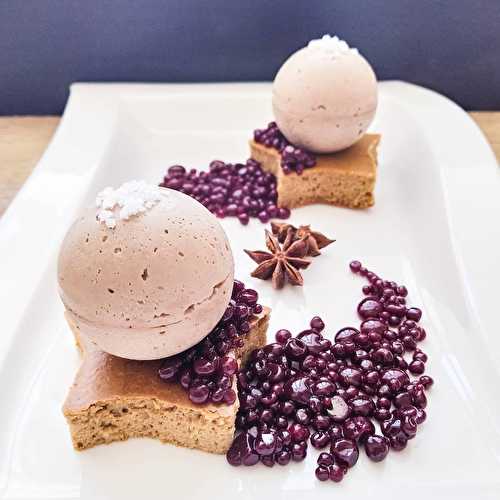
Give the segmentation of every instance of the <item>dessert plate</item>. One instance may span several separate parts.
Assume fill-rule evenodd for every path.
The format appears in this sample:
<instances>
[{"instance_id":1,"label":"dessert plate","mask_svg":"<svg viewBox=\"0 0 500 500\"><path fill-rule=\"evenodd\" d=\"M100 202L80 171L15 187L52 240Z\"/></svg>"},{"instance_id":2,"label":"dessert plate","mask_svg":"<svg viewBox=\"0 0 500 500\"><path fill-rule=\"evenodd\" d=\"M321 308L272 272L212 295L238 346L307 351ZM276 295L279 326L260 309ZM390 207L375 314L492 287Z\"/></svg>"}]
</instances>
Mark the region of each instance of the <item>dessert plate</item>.
<instances>
[{"instance_id":1,"label":"dessert plate","mask_svg":"<svg viewBox=\"0 0 500 500\"><path fill-rule=\"evenodd\" d=\"M61 406L80 362L55 287L57 248L80 207L93 201L98 190L136 177L159 183L167 166L176 163L200 167L217 158L236 162L248 158L248 142L253 130L271 120L270 84L178 85L74 85L60 127L36 169L0 222L0 300L3 321L0 339L0 497L12 499L52 498L113 499L167 497L196 499L214 496L221 498L330 498L337 493L347 498L421 499L425 498L500 498L500 427L498 306L500 226L495 220L500 212L500 171L490 149L477 127L459 107L434 92L400 82L380 83L380 106L371 129L382 134L375 208L358 211L319 205L293 210L291 223L311 223L318 230L337 239L305 274L305 287L273 291L269 283L248 277L254 265L242 250L263 247L263 225L254 219L246 228L230 218L222 221L231 241L236 261L236 276L261 292L261 302L273 308L269 337L281 326L298 332L317 314L324 318L330 337L341 327L357 321L355 309L363 282L348 271L348 262L356 257L377 273L407 284L410 302L422 307L428 336L423 347L430 357L428 372L437 381L429 395L429 418L405 452L392 452L382 464L371 463L362 452L360 462L339 485L314 479L315 455L311 450L306 461L284 467L230 467L224 458L143 439L103 446L79 453L73 451Z\"/></svg>"}]
</instances>

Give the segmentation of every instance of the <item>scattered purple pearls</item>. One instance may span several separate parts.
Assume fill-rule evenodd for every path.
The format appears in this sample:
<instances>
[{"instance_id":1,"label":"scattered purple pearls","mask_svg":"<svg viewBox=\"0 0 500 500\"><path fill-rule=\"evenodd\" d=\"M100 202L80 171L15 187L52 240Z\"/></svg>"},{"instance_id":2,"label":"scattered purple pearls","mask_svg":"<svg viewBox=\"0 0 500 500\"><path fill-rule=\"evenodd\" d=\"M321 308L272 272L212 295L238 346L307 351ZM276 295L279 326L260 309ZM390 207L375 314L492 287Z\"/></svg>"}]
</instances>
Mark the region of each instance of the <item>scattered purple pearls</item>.
<instances>
[{"instance_id":1,"label":"scattered purple pearls","mask_svg":"<svg viewBox=\"0 0 500 500\"><path fill-rule=\"evenodd\" d=\"M158 371L159 377L166 382L178 382L187 391L189 399L196 404L202 404L210 402L231 405L236 401L237 395L233 388L233 381L238 369L238 361L231 355L231 351L243 345L241 335L250 332L250 321L253 316L262 312L262 307L258 302L258 293L254 290L245 288L242 282L235 280L232 293L232 297L223 317L208 336L196 345L180 354L164 359Z\"/></svg>"},{"instance_id":2,"label":"scattered purple pearls","mask_svg":"<svg viewBox=\"0 0 500 500\"><path fill-rule=\"evenodd\" d=\"M250 218L256 218L265 223L274 218L287 219L290 215L290 209L277 206L277 198L276 179L274 175L263 171L259 163L252 159L248 159L245 164L231 164L216 160L211 162L208 171L187 170L184 166L176 165L169 168L160 186L177 190L192 197L202 204L219 218L230 217L236 217L244 226L249 223Z\"/></svg>"},{"instance_id":3,"label":"scattered purple pearls","mask_svg":"<svg viewBox=\"0 0 500 500\"><path fill-rule=\"evenodd\" d=\"M279 129L276 122L272 122L264 129L258 129L254 131L254 141L263 145L277 150L281 155L281 166L285 175L294 172L300 176L306 168L311 168L317 163L314 155L308 151L302 149L295 146L288 141Z\"/></svg>"},{"instance_id":4,"label":"scattered purple pearls","mask_svg":"<svg viewBox=\"0 0 500 500\"><path fill-rule=\"evenodd\" d=\"M309 328L294 337L288 329L277 330L274 342L252 352L247 366L239 370L237 378L240 407L236 421L237 435L227 454L228 462L234 465L254 465L260 461L267 466L304 460L310 447L320 450L315 474L319 481L342 481L349 468L356 466L362 448L370 460L377 462L383 461L391 449L401 452L416 435L419 427L426 419L427 391L433 384L432 378L424 374L427 355L417 346L425 337L425 331L418 324L422 315L420 309L406 306L407 291L405 287L380 278L355 260L349 265L352 271L365 277L370 283L362 288L366 296L357 307L362 322L359 328L344 327L330 339L326 338L324 321L316 315L310 322Z\"/></svg>"}]
</instances>

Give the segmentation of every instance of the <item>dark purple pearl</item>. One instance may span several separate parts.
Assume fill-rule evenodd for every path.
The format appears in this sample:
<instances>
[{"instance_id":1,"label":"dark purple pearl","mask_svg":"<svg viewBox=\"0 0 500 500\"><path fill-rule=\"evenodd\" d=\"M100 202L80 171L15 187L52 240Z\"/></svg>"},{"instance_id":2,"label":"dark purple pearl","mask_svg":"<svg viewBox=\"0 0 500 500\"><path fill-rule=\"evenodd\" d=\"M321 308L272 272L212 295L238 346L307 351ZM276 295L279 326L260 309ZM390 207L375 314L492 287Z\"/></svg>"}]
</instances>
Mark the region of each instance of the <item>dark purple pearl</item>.
<instances>
[{"instance_id":1,"label":"dark purple pearl","mask_svg":"<svg viewBox=\"0 0 500 500\"><path fill-rule=\"evenodd\" d=\"M292 336L291 332L285 329L281 329L277 331L275 335L276 341L280 343L281 344L285 344Z\"/></svg>"},{"instance_id":2,"label":"dark purple pearl","mask_svg":"<svg viewBox=\"0 0 500 500\"><path fill-rule=\"evenodd\" d=\"M309 353L316 355L330 348L332 343L328 340L323 338L322 335L313 330L307 330L301 333L296 337L305 344Z\"/></svg>"},{"instance_id":3,"label":"dark purple pearl","mask_svg":"<svg viewBox=\"0 0 500 500\"><path fill-rule=\"evenodd\" d=\"M311 441L312 446L317 449L322 449L327 446L330 442L330 437L328 433L324 431L318 431L314 433L313 433L310 439Z\"/></svg>"},{"instance_id":4,"label":"dark purple pearl","mask_svg":"<svg viewBox=\"0 0 500 500\"><path fill-rule=\"evenodd\" d=\"M376 404L377 408L379 408L390 409L392 404L391 400L387 398L381 397L379 398L378 399Z\"/></svg>"},{"instance_id":5,"label":"dark purple pearl","mask_svg":"<svg viewBox=\"0 0 500 500\"><path fill-rule=\"evenodd\" d=\"M286 342L285 347L285 352L288 357L293 360L299 360L303 358L307 353L307 348L305 344L300 339L292 338Z\"/></svg>"},{"instance_id":6,"label":"dark purple pearl","mask_svg":"<svg viewBox=\"0 0 500 500\"><path fill-rule=\"evenodd\" d=\"M426 419L426 414L425 410L421 409L417 410L417 415L413 418L415 418L415 422L419 425L423 423Z\"/></svg>"},{"instance_id":7,"label":"dark purple pearl","mask_svg":"<svg viewBox=\"0 0 500 500\"><path fill-rule=\"evenodd\" d=\"M213 362L203 358L199 358L195 360L193 364L193 368L196 374L201 375L210 375L214 373L216 368Z\"/></svg>"},{"instance_id":8,"label":"dark purple pearl","mask_svg":"<svg viewBox=\"0 0 500 500\"><path fill-rule=\"evenodd\" d=\"M383 384L387 384L392 391L395 392L408 385L410 381L408 375L403 371L399 369L388 369L383 371L381 381Z\"/></svg>"},{"instance_id":9,"label":"dark purple pearl","mask_svg":"<svg viewBox=\"0 0 500 500\"><path fill-rule=\"evenodd\" d=\"M397 408L404 408L409 406L412 404L412 400L411 395L407 392L401 392L395 396L393 400L394 404Z\"/></svg>"},{"instance_id":10,"label":"dark purple pearl","mask_svg":"<svg viewBox=\"0 0 500 500\"><path fill-rule=\"evenodd\" d=\"M316 316L312 318L310 322L310 327L318 332L321 332L325 327L325 325L323 321L319 316Z\"/></svg>"},{"instance_id":11,"label":"dark purple pearl","mask_svg":"<svg viewBox=\"0 0 500 500\"><path fill-rule=\"evenodd\" d=\"M380 422L385 421L391 418L391 413L389 409L383 408L379 408L381 409L377 409L374 413L374 418L378 421Z\"/></svg>"},{"instance_id":12,"label":"dark purple pearl","mask_svg":"<svg viewBox=\"0 0 500 500\"><path fill-rule=\"evenodd\" d=\"M278 215L277 217L281 219L287 219L290 217L291 213L289 209L285 207L280 207L278 211Z\"/></svg>"},{"instance_id":13,"label":"dark purple pearl","mask_svg":"<svg viewBox=\"0 0 500 500\"><path fill-rule=\"evenodd\" d=\"M397 435L389 438L390 444L392 449L396 451L400 451L404 449L407 445L408 438L407 438L405 434L401 432Z\"/></svg>"},{"instance_id":14,"label":"dark purple pearl","mask_svg":"<svg viewBox=\"0 0 500 500\"><path fill-rule=\"evenodd\" d=\"M371 357L372 360L376 363L380 363L385 365L389 365L393 363L394 357L393 353L388 349L382 347L372 352Z\"/></svg>"},{"instance_id":15,"label":"dark purple pearl","mask_svg":"<svg viewBox=\"0 0 500 500\"><path fill-rule=\"evenodd\" d=\"M369 319L362 322L360 328L361 333L369 334L372 333L376 333L382 336L387 330L387 325L378 319Z\"/></svg>"},{"instance_id":16,"label":"dark purple pearl","mask_svg":"<svg viewBox=\"0 0 500 500\"><path fill-rule=\"evenodd\" d=\"M351 327L347 327L338 331L335 336L335 342L341 343L347 341L354 341L354 340L360 332L356 329Z\"/></svg>"},{"instance_id":17,"label":"dark purple pearl","mask_svg":"<svg viewBox=\"0 0 500 500\"><path fill-rule=\"evenodd\" d=\"M330 453L324 452L323 452L318 456L317 463L317 464L326 467L333 465L334 461L333 457Z\"/></svg>"},{"instance_id":18,"label":"dark purple pearl","mask_svg":"<svg viewBox=\"0 0 500 500\"><path fill-rule=\"evenodd\" d=\"M426 389L432 386L434 382L432 378L430 376L424 375L420 377L419 382L419 383L423 385L425 389Z\"/></svg>"},{"instance_id":19,"label":"dark purple pearl","mask_svg":"<svg viewBox=\"0 0 500 500\"><path fill-rule=\"evenodd\" d=\"M343 430L342 426L335 424L329 428L328 433L331 439L333 440L337 440L343 438Z\"/></svg>"},{"instance_id":20,"label":"dark purple pearl","mask_svg":"<svg viewBox=\"0 0 500 500\"><path fill-rule=\"evenodd\" d=\"M409 369L411 373L418 375L424 373L425 369L425 365L423 361L417 360L413 360L409 365Z\"/></svg>"},{"instance_id":21,"label":"dark purple pearl","mask_svg":"<svg viewBox=\"0 0 500 500\"><path fill-rule=\"evenodd\" d=\"M304 460L307 454L307 444L304 440L303 442L293 444L291 449L292 455L292 460L298 462Z\"/></svg>"},{"instance_id":22,"label":"dark purple pearl","mask_svg":"<svg viewBox=\"0 0 500 500\"><path fill-rule=\"evenodd\" d=\"M290 451L288 450L282 450L282 451L276 454L275 459L276 463L283 466L287 465L290 461L292 457Z\"/></svg>"},{"instance_id":23,"label":"dark purple pearl","mask_svg":"<svg viewBox=\"0 0 500 500\"><path fill-rule=\"evenodd\" d=\"M348 367L342 369L339 374L343 383L347 385L352 385L358 388L362 384L363 376L362 372L356 368Z\"/></svg>"},{"instance_id":24,"label":"dark purple pearl","mask_svg":"<svg viewBox=\"0 0 500 500\"><path fill-rule=\"evenodd\" d=\"M385 437L377 435L371 435L366 438L365 444L365 449L366 453L370 460L375 462L379 462L383 460L387 455L389 451L389 441Z\"/></svg>"},{"instance_id":25,"label":"dark purple pearl","mask_svg":"<svg viewBox=\"0 0 500 500\"><path fill-rule=\"evenodd\" d=\"M356 442L363 442L367 437L375 432L375 428L372 422L368 418L361 416L358 416L347 419L344 423L343 426L343 433L346 439L350 439Z\"/></svg>"},{"instance_id":26,"label":"dark purple pearl","mask_svg":"<svg viewBox=\"0 0 500 500\"><path fill-rule=\"evenodd\" d=\"M360 396L351 400L349 404L352 410L352 414L365 417L371 416L375 409L375 405L371 398L365 397Z\"/></svg>"},{"instance_id":27,"label":"dark purple pearl","mask_svg":"<svg viewBox=\"0 0 500 500\"><path fill-rule=\"evenodd\" d=\"M356 444L353 440L347 439L340 439L332 443L331 449L331 453L339 463L346 466L350 468L354 466L358 460L359 454L359 450Z\"/></svg>"},{"instance_id":28,"label":"dark purple pearl","mask_svg":"<svg viewBox=\"0 0 500 500\"><path fill-rule=\"evenodd\" d=\"M221 360L221 369L223 373L229 376L231 376L235 374L238 368L238 364L234 357L228 356L224 356Z\"/></svg>"},{"instance_id":29,"label":"dark purple pearl","mask_svg":"<svg viewBox=\"0 0 500 500\"><path fill-rule=\"evenodd\" d=\"M284 392L289 399L298 403L304 404L308 404L310 397L312 396L312 392L310 386L310 381L308 377L298 377L300 378L293 379L286 382L284 386Z\"/></svg>"},{"instance_id":30,"label":"dark purple pearl","mask_svg":"<svg viewBox=\"0 0 500 500\"><path fill-rule=\"evenodd\" d=\"M360 302L358 306L358 313L360 317L365 319L372 318L378 318L380 314L384 310L382 304L377 300L373 298L369 297Z\"/></svg>"},{"instance_id":31,"label":"dark purple pearl","mask_svg":"<svg viewBox=\"0 0 500 500\"><path fill-rule=\"evenodd\" d=\"M315 470L315 474L318 480L323 481L327 481L329 478L329 469L326 467L319 465Z\"/></svg>"},{"instance_id":32,"label":"dark purple pearl","mask_svg":"<svg viewBox=\"0 0 500 500\"><path fill-rule=\"evenodd\" d=\"M264 465L268 467L273 467L275 464L275 460L273 455L261 455L260 458L260 462Z\"/></svg>"},{"instance_id":33,"label":"dark purple pearl","mask_svg":"<svg viewBox=\"0 0 500 500\"><path fill-rule=\"evenodd\" d=\"M162 364L158 372L160 378L165 381L169 381L174 380L183 364L183 360L178 357L171 357L165 359Z\"/></svg>"},{"instance_id":34,"label":"dark purple pearl","mask_svg":"<svg viewBox=\"0 0 500 500\"><path fill-rule=\"evenodd\" d=\"M308 439L310 434L310 433L307 427L303 425L297 423L290 425L289 431L291 436L292 442L297 443L302 442Z\"/></svg>"},{"instance_id":35,"label":"dark purple pearl","mask_svg":"<svg viewBox=\"0 0 500 500\"><path fill-rule=\"evenodd\" d=\"M357 273L359 272L362 266L361 262L357 261L351 261L349 265L352 272Z\"/></svg>"},{"instance_id":36,"label":"dark purple pearl","mask_svg":"<svg viewBox=\"0 0 500 500\"><path fill-rule=\"evenodd\" d=\"M205 403L208 399L210 395L210 391L207 385L201 384L202 385L191 386L188 392L188 396L191 401L196 404L201 404Z\"/></svg>"},{"instance_id":37,"label":"dark purple pearl","mask_svg":"<svg viewBox=\"0 0 500 500\"><path fill-rule=\"evenodd\" d=\"M414 322L419 322L422 316L422 312L420 309L416 308L408 308L406 312L406 318L409 320L416 321Z\"/></svg>"},{"instance_id":38,"label":"dark purple pearl","mask_svg":"<svg viewBox=\"0 0 500 500\"><path fill-rule=\"evenodd\" d=\"M330 479L334 482L341 482L346 472L346 469L341 466L337 464L333 464L329 469L329 475Z\"/></svg>"},{"instance_id":39,"label":"dark purple pearl","mask_svg":"<svg viewBox=\"0 0 500 500\"><path fill-rule=\"evenodd\" d=\"M259 460L259 455L254 450L253 445L255 440L253 436L246 432L241 432L234 440L226 455L227 461L232 465L238 466L243 464L248 466L255 465Z\"/></svg>"},{"instance_id":40,"label":"dark purple pearl","mask_svg":"<svg viewBox=\"0 0 500 500\"><path fill-rule=\"evenodd\" d=\"M271 433L260 433L255 440L254 447L256 453L260 455L271 455L275 452L276 444L276 440L275 436Z\"/></svg>"},{"instance_id":41,"label":"dark purple pearl","mask_svg":"<svg viewBox=\"0 0 500 500\"><path fill-rule=\"evenodd\" d=\"M320 381L315 383L312 387L312 389L313 393L317 396L331 396L335 395L336 387L332 382L328 381Z\"/></svg>"},{"instance_id":42,"label":"dark purple pearl","mask_svg":"<svg viewBox=\"0 0 500 500\"><path fill-rule=\"evenodd\" d=\"M302 408L299 408L295 413L295 421L300 424L305 425L309 424L310 420L310 416L306 409Z\"/></svg>"}]
</instances>

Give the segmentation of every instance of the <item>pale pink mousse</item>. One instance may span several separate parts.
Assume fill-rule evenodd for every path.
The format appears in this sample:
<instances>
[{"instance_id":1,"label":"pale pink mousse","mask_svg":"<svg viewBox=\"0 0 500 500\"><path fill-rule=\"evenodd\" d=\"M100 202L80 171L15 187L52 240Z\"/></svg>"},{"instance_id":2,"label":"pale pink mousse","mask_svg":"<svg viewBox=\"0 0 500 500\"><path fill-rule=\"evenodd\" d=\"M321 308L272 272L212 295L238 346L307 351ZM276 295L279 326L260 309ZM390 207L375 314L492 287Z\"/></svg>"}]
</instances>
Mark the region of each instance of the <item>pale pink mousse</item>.
<instances>
[{"instance_id":1,"label":"pale pink mousse","mask_svg":"<svg viewBox=\"0 0 500 500\"><path fill-rule=\"evenodd\" d=\"M102 350L113 355L136 360L158 359L176 354L194 345L206 336L221 318L231 297L234 269L233 257L227 237L215 216L193 199L177 191L162 188L162 197L154 206L125 220L117 220L114 229L96 220L97 208L87 209L71 227L61 247L58 264L58 275L60 294L66 308L69 321Z\"/></svg>"},{"instance_id":2,"label":"pale pink mousse","mask_svg":"<svg viewBox=\"0 0 500 500\"><path fill-rule=\"evenodd\" d=\"M333 53L316 46L308 46L298 51L287 59L276 75L273 86L273 111L278 126L288 140L295 145L316 153L330 153L344 149L350 146L363 136L374 117L377 105L377 82L376 77L369 63L353 48L341 53Z\"/></svg>"}]
</instances>

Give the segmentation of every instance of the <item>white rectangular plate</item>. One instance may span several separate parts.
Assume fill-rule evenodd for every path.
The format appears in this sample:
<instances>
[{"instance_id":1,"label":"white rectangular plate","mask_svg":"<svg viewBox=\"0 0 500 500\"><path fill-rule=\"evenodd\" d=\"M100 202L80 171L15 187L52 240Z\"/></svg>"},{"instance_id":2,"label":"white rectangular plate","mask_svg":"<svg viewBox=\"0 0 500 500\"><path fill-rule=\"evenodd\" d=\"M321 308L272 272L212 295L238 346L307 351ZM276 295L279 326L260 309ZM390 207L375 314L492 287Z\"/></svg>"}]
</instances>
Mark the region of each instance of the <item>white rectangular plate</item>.
<instances>
[{"instance_id":1,"label":"white rectangular plate","mask_svg":"<svg viewBox=\"0 0 500 500\"><path fill-rule=\"evenodd\" d=\"M348 261L357 257L381 275L407 284L411 302L422 306L428 337L424 345L431 358L427 369L437 382L430 394L429 419L404 453L393 453L381 464L370 463L364 455L340 485L318 483L314 476L315 452L305 462L284 467L231 468L222 457L180 448L145 439L102 446L80 453L74 452L60 407L80 361L65 321L56 286L56 256L61 239L80 207L92 202L98 189L137 177L158 183L168 165L176 163L205 168L210 160L243 161L249 156L247 142L254 128L263 127L270 119L270 84L183 85L74 85L61 125L40 164L0 222L0 253L2 326L0 336L0 495L4 498L119 498L241 498L331 498L335 495L351 498L417 499L426 498L500 498L500 399L498 389L500 379L498 313L500 226L500 170L483 136L464 112L445 98L422 88L398 82L380 84L380 106L372 130L382 133L375 208L359 211L316 205L292 211L292 223L313 223L315 228L337 239L305 274L305 287L274 292L269 284L248 277L253 265L242 249L263 247L263 225L254 220L247 228L230 219L222 221L233 245L237 277L259 290L262 302L273 308L269 337L281 326L300 332L315 313L323 317L330 337L341 327L358 322L354 309L360 297L361 280L348 272Z\"/></svg>"}]
</instances>

